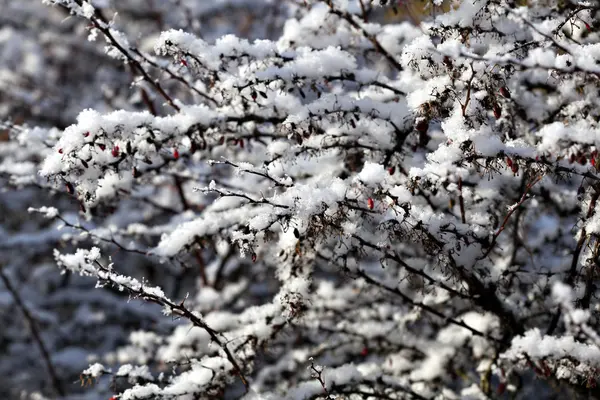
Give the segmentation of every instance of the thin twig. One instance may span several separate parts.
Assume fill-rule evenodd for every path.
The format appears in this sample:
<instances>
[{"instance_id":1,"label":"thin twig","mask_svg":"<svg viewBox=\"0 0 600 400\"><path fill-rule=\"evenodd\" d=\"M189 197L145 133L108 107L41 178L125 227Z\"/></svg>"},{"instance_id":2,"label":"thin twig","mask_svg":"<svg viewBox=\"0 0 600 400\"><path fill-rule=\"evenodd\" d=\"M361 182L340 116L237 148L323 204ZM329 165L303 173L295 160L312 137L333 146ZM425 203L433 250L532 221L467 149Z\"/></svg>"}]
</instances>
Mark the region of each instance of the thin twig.
<instances>
[{"instance_id":1,"label":"thin twig","mask_svg":"<svg viewBox=\"0 0 600 400\"><path fill-rule=\"evenodd\" d=\"M527 196L531 188L542 179L542 176L537 176L529 183L527 185L521 197L518 202L510 207L508 212L505 217L501 225L495 233L492 239L490 246L483 256L479 259L485 259L491 252L494 248L498 238L505 229L510 218L513 214L528 198Z\"/></svg>"},{"instance_id":2,"label":"thin twig","mask_svg":"<svg viewBox=\"0 0 600 400\"><path fill-rule=\"evenodd\" d=\"M50 355L43 341L39 332L34 318L22 300L18 292L6 275L3 270L3 266L0 264L0 276L5 286L11 294L17 306L21 311L27 321L34 340L37 344L43 358L54 389L59 396L64 396L65 392L59 379L51 360Z\"/></svg>"},{"instance_id":3,"label":"thin twig","mask_svg":"<svg viewBox=\"0 0 600 400\"><path fill-rule=\"evenodd\" d=\"M465 209L464 205L464 201L462 187L462 178L459 178L458 184L459 194L459 204L461 216L461 220L463 224L466 223Z\"/></svg>"}]
</instances>

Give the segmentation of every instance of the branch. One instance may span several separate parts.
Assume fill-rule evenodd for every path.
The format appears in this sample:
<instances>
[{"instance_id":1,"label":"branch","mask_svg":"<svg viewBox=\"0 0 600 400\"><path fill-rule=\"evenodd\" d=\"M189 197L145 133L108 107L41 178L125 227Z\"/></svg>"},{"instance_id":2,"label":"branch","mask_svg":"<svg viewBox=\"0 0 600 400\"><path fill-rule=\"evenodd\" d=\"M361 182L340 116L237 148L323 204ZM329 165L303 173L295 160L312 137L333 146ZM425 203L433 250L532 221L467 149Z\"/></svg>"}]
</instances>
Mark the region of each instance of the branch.
<instances>
[{"instance_id":1,"label":"branch","mask_svg":"<svg viewBox=\"0 0 600 400\"><path fill-rule=\"evenodd\" d=\"M18 292L6 275L3 270L3 265L0 265L0 278L12 296L17 306L21 311L27 321L34 340L37 344L46 366L47 371L50 376L54 389L58 395L63 396L66 394L63 388L60 380L52 363L50 355L45 345L37 328L35 320L22 300Z\"/></svg>"}]
</instances>

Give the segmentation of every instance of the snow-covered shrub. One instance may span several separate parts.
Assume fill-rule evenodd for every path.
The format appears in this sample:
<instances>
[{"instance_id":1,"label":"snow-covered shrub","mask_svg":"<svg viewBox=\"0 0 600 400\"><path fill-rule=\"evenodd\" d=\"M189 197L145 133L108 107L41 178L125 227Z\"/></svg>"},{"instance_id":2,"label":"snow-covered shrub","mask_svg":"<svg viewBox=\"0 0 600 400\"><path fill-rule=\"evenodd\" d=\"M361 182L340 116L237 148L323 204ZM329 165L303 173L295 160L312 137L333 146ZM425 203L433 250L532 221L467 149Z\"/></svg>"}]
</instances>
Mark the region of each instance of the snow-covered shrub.
<instances>
[{"instance_id":1,"label":"snow-covered shrub","mask_svg":"<svg viewBox=\"0 0 600 400\"><path fill-rule=\"evenodd\" d=\"M112 1L44 0L45 6L4 0L10 25L0 31L3 59L0 68L0 114L9 137L0 142L3 216L0 234L2 349L0 369L7 396L114 399L483 399L514 396L519 398L595 396L600 362L597 289L600 266L600 213L595 211L600 193L600 3L582 2L469 0L420 2L427 15L414 16L414 4L393 0L318 0Z\"/></svg>"}]
</instances>

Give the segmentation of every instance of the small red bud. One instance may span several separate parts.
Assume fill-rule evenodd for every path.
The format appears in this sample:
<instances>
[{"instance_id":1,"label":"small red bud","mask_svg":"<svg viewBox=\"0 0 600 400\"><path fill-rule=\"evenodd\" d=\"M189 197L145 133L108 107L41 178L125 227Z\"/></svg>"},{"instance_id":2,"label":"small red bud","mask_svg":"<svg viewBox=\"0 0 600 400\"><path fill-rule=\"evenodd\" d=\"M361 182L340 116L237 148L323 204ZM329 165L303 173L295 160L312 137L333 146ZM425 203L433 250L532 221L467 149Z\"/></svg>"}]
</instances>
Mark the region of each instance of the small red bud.
<instances>
[{"instance_id":1,"label":"small red bud","mask_svg":"<svg viewBox=\"0 0 600 400\"><path fill-rule=\"evenodd\" d=\"M244 141L243 139L239 139L239 144L240 148L244 149Z\"/></svg>"},{"instance_id":2,"label":"small red bud","mask_svg":"<svg viewBox=\"0 0 600 400\"><path fill-rule=\"evenodd\" d=\"M429 127L429 122L424 118L420 118L417 122L415 128L418 132L422 133L426 133L428 131Z\"/></svg>"},{"instance_id":3,"label":"small red bud","mask_svg":"<svg viewBox=\"0 0 600 400\"><path fill-rule=\"evenodd\" d=\"M103 152L106 148L107 147L103 144L98 144L98 146Z\"/></svg>"},{"instance_id":4,"label":"small red bud","mask_svg":"<svg viewBox=\"0 0 600 400\"><path fill-rule=\"evenodd\" d=\"M592 156L590 160L591 165L594 167L596 167L596 158Z\"/></svg>"},{"instance_id":5,"label":"small red bud","mask_svg":"<svg viewBox=\"0 0 600 400\"><path fill-rule=\"evenodd\" d=\"M517 163L514 163L511 168L513 173L515 173L515 175L518 171L519 167Z\"/></svg>"},{"instance_id":6,"label":"small red bud","mask_svg":"<svg viewBox=\"0 0 600 400\"><path fill-rule=\"evenodd\" d=\"M508 157L506 159L506 163L509 168L512 168L513 164L512 159Z\"/></svg>"},{"instance_id":7,"label":"small red bud","mask_svg":"<svg viewBox=\"0 0 600 400\"><path fill-rule=\"evenodd\" d=\"M591 28L590 24L584 21L585 26L588 31L592 29Z\"/></svg>"},{"instance_id":8,"label":"small red bud","mask_svg":"<svg viewBox=\"0 0 600 400\"><path fill-rule=\"evenodd\" d=\"M70 182L66 182L65 184L67 191L68 194L73 194L74 192L74 187Z\"/></svg>"},{"instance_id":9,"label":"small red bud","mask_svg":"<svg viewBox=\"0 0 600 400\"><path fill-rule=\"evenodd\" d=\"M61 148L59 148L58 151L59 154L63 154L63 149Z\"/></svg>"},{"instance_id":10,"label":"small red bud","mask_svg":"<svg viewBox=\"0 0 600 400\"><path fill-rule=\"evenodd\" d=\"M88 137L90 134L90 132L85 132L83 135L84 137Z\"/></svg>"},{"instance_id":11,"label":"small red bud","mask_svg":"<svg viewBox=\"0 0 600 400\"><path fill-rule=\"evenodd\" d=\"M452 68L453 63L449 56L444 56L443 61L444 65L449 68Z\"/></svg>"},{"instance_id":12,"label":"small red bud","mask_svg":"<svg viewBox=\"0 0 600 400\"><path fill-rule=\"evenodd\" d=\"M112 156L114 157L118 157L119 155L119 150L120 152L119 146L114 146L111 152Z\"/></svg>"},{"instance_id":13,"label":"small red bud","mask_svg":"<svg viewBox=\"0 0 600 400\"><path fill-rule=\"evenodd\" d=\"M251 96L254 101L256 101L257 97L257 92L253 90L251 93Z\"/></svg>"},{"instance_id":14,"label":"small red bud","mask_svg":"<svg viewBox=\"0 0 600 400\"><path fill-rule=\"evenodd\" d=\"M187 61L183 58L180 60L181 64L182 64L186 67L188 67Z\"/></svg>"},{"instance_id":15,"label":"small red bud","mask_svg":"<svg viewBox=\"0 0 600 400\"><path fill-rule=\"evenodd\" d=\"M252 253L252 261L253 263L256 262L257 259L257 255L254 253Z\"/></svg>"},{"instance_id":16,"label":"small red bud","mask_svg":"<svg viewBox=\"0 0 600 400\"><path fill-rule=\"evenodd\" d=\"M363 347L363 349L362 349L360 354L364 357L368 355L368 349L367 347Z\"/></svg>"},{"instance_id":17,"label":"small red bud","mask_svg":"<svg viewBox=\"0 0 600 400\"><path fill-rule=\"evenodd\" d=\"M552 372L550 368L542 361L543 372L546 377L547 377L551 376Z\"/></svg>"},{"instance_id":18,"label":"small red bud","mask_svg":"<svg viewBox=\"0 0 600 400\"><path fill-rule=\"evenodd\" d=\"M219 145L225 144L224 143L225 139L224 136L221 136L218 143L219 143Z\"/></svg>"},{"instance_id":19,"label":"small red bud","mask_svg":"<svg viewBox=\"0 0 600 400\"><path fill-rule=\"evenodd\" d=\"M497 393L498 395L502 395L505 392L506 388L506 382L500 382L499 386L498 384Z\"/></svg>"},{"instance_id":20,"label":"small red bud","mask_svg":"<svg viewBox=\"0 0 600 400\"><path fill-rule=\"evenodd\" d=\"M496 119L499 119L501 116L501 109L498 105L494 105L493 110L494 115Z\"/></svg>"},{"instance_id":21,"label":"small red bud","mask_svg":"<svg viewBox=\"0 0 600 400\"><path fill-rule=\"evenodd\" d=\"M500 90L500 94L504 97L510 99L511 97L510 93L506 87L501 87Z\"/></svg>"},{"instance_id":22,"label":"small red bud","mask_svg":"<svg viewBox=\"0 0 600 400\"><path fill-rule=\"evenodd\" d=\"M393 167L388 168L388 171L389 175L393 175L395 172L395 166L391 166Z\"/></svg>"},{"instance_id":23,"label":"small red bud","mask_svg":"<svg viewBox=\"0 0 600 400\"><path fill-rule=\"evenodd\" d=\"M179 157L179 153L177 148L176 147L173 151L173 157L177 160Z\"/></svg>"},{"instance_id":24,"label":"small red bud","mask_svg":"<svg viewBox=\"0 0 600 400\"><path fill-rule=\"evenodd\" d=\"M374 207L374 202L372 198L368 198L367 203L369 209L372 210Z\"/></svg>"}]
</instances>

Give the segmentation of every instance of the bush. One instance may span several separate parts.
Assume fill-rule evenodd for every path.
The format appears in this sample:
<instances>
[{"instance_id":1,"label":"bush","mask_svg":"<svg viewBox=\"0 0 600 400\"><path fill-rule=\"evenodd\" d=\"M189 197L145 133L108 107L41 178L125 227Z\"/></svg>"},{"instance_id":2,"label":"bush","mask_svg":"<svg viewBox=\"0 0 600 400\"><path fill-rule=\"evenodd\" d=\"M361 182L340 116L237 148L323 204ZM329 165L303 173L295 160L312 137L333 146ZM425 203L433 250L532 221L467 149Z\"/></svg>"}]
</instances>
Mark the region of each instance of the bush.
<instances>
[{"instance_id":1,"label":"bush","mask_svg":"<svg viewBox=\"0 0 600 400\"><path fill-rule=\"evenodd\" d=\"M45 5L3 0L0 35L0 116L6 121L1 142L0 247L0 350L0 394L5 398L119 399L401 399L584 398L596 396L600 353L597 316L600 216L595 207L600 195L599 155L600 137L600 3L470 0L455 3L358 0L319 0L124 1L44 0Z\"/></svg>"}]
</instances>

